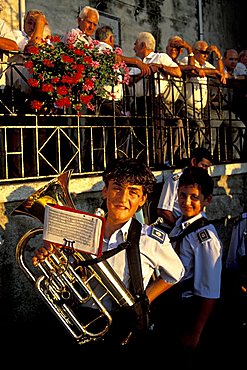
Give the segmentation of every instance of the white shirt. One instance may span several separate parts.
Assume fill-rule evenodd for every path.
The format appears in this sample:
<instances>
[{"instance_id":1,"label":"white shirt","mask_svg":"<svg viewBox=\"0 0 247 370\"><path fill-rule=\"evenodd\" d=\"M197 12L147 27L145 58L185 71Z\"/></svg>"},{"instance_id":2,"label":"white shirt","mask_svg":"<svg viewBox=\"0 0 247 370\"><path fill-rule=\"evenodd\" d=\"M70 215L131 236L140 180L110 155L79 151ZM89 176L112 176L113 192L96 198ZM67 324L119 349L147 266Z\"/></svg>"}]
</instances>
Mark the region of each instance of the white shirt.
<instances>
[{"instance_id":1,"label":"white shirt","mask_svg":"<svg viewBox=\"0 0 247 370\"><path fill-rule=\"evenodd\" d=\"M162 191L160 196L158 204L158 208L170 211L173 213L176 218L180 217L182 214L178 204L178 187L179 179L183 171L181 171L175 174L173 173L169 175L168 176L165 181L163 185ZM170 226L165 224L165 226L170 227Z\"/></svg>"},{"instance_id":2,"label":"white shirt","mask_svg":"<svg viewBox=\"0 0 247 370\"><path fill-rule=\"evenodd\" d=\"M152 226L146 225L142 225L142 229L140 239L140 248L141 262L144 285L144 289L146 288L154 271L159 271L161 278L168 283L177 283L182 277L184 273L184 268L181 262L173 248L169 240L168 235L161 230ZM124 284L127 289L129 288L130 280L129 268L128 267L126 250L124 250L107 259L108 262ZM126 240L131 221L130 219L122 228L113 233L108 241L104 241L103 247L103 251L110 250L115 248ZM111 310L113 301L108 296L104 303L110 311ZM101 296L102 292L102 286L96 286L94 292L97 296ZM92 303L91 301L89 306L93 307Z\"/></svg>"},{"instance_id":3,"label":"white shirt","mask_svg":"<svg viewBox=\"0 0 247 370\"><path fill-rule=\"evenodd\" d=\"M247 74L247 68L243 63L239 62L238 62L234 70L234 75L237 76L246 76Z\"/></svg>"},{"instance_id":4,"label":"white shirt","mask_svg":"<svg viewBox=\"0 0 247 370\"><path fill-rule=\"evenodd\" d=\"M184 292L183 296L188 297L193 295L215 299L220 297L222 263L222 244L219 238L216 230L214 226L211 224L203 227L185 236L180 243L180 248L179 255L185 268L185 273L181 281L191 278L194 278L194 284L193 291L188 291ZM182 220L182 216L178 219L173 229L169 235L172 236L177 236L187 227L201 217L206 217L205 211L200 213L200 214L184 222ZM174 249L176 245L174 241Z\"/></svg>"},{"instance_id":5,"label":"white shirt","mask_svg":"<svg viewBox=\"0 0 247 370\"><path fill-rule=\"evenodd\" d=\"M15 66L15 68L19 70L21 74L19 74L13 67L12 74L12 86L27 94L31 94L31 89L27 82L22 78L22 74L28 81L28 79L33 77L33 75L28 72L27 68L24 67L24 62L28 59L28 55L22 54L24 50L30 39L30 38L24 31L18 30L14 30L13 32L15 36L15 40L18 46L20 52L22 52L22 53L14 55L8 59L10 62L20 64ZM11 85L11 80L10 69L6 72L7 78L7 84Z\"/></svg>"},{"instance_id":6,"label":"white shirt","mask_svg":"<svg viewBox=\"0 0 247 370\"><path fill-rule=\"evenodd\" d=\"M30 38L24 31L19 30L15 30L13 31L15 36L17 45L18 45L19 51L21 51L23 52Z\"/></svg>"},{"instance_id":7,"label":"white shirt","mask_svg":"<svg viewBox=\"0 0 247 370\"><path fill-rule=\"evenodd\" d=\"M0 36L11 40L16 41L15 36L13 32L6 22L2 19L0 17ZM7 68L7 64L0 64L0 89L5 87L6 83L6 76L4 72L2 75L2 71ZM7 62L9 58L6 54L1 51L0 52L0 62Z\"/></svg>"},{"instance_id":8,"label":"white shirt","mask_svg":"<svg viewBox=\"0 0 247 370\"><path fill-rule=\"evenodd\" d=\"M171 105L171 104L176 102L182 91L184 82L182 78L168 76L167 85L165 89L162 94L163 96L163 101L167 104Z\"/></svg>"},{"instance_id":9,"label":"white shirt","mask_svg":"<svg viewBox=\"0 0 247 370\"><path fill-rule=\"evenodd\" d=\"M151 63L155 63L164 65L170 67L178 67L178 65L165 53L159 53L151 52L150 54L143 59L143 63L149 64ZM167 90L168 88L169 90L169 83L167 79L166 79L160 73L160 81L159 81L158 80L158 73L155 73L154 76L156 82L155 83L155 94L156 96L160 94L166 94ZM136 83L135 84L135 93L136 97L139 97L144 96L144 85L143 87L144 80L147 84L148 80L149 79L142 79ZM133 76L140 74L140 70L137 68L130 68L130 75ZM146 88L146 95L149 95L149 90L148 92ZM160 87L159 85L158 81L160 83Z\"/></svg>"},{"instance_id":10,"label":"white shirt","mask_svg":"<svg viewBox=\"0 0 247 370\"><path fill-rule=\"evenodd\" d=\"M186 97L186 102L188 106L192 108L194 107L199 110L200 110L206 106L207 102L207 95L208 91L207 84L207 77L201 77L197 76L195 77L191 77L185 82L186 93L183 88L183 90L181 96L181 100L185 101L184 100L185 95ZM199 68L214 69L215 69L215 67L207 61L202 65L196 60L195 61L195 66ZM184 57L179 64L183 65L187 65L188 63L188 57Z\"/></svg>"},{"instance_id":11,"label":"white shirt","mask_svg":"<svg viewBox=\"0 0 247 370\"><path fill-rule=\"evenodd\" d=\"M15 41L15 37L12 30L11 29L4 20L0 18L0 36Z\"/></svg>"}]
</instances>

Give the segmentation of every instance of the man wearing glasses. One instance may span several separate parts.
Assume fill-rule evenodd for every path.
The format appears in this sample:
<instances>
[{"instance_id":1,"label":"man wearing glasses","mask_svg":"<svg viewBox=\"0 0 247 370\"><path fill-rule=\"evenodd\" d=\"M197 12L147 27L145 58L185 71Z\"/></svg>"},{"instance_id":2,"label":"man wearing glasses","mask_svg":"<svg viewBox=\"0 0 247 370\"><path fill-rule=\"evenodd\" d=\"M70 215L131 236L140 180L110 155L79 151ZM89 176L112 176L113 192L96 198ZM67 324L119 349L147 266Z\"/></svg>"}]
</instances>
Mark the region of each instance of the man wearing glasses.
<instances>
[{"instance_id":1,"label":"man wearing glasses","mask_svg":"<svg viewBox=\"0 0 247 370\"><path fill-rule=\"evenodd\" d=\"M225 83L225 78L224 67L221 54L217 46L213 45L209 46L205 41L199 40L193 44L193 52L195 61L195 65L191 71L187 75L186 82L183 90L180 96L180 101L182 101L182 107L181 111L183 118L187 114L190 123L191 133L190 131L191 148L193 149L197 147L205 146L205 124L203 120L203 112L207 102L208 89L207 82L207 77L217 77L221 83ZM207 61L210 52L214 54L217 63L216 67ZM184 57L180 62L180 65L188 65L188 57Z\"/></svg>"}]
</instances>

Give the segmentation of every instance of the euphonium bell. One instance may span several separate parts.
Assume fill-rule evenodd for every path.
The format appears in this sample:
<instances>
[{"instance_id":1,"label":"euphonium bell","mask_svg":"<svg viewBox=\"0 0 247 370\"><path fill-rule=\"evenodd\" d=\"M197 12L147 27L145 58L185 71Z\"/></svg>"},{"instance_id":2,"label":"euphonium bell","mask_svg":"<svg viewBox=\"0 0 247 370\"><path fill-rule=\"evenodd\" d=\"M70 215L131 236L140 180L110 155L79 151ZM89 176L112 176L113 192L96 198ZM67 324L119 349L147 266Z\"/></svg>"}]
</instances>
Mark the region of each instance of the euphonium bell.
<instances>
[{"instance_id":1,"label":"euphonium bell","mask_svg":"<svg viewBox=\"0 0 247 370\"><path fill-rule=\"evenodd\" d=\"M49 203L62 205L70 207L75 209L75 206L71 197L68 190L68 184L72 173L72 169L61 174L33 193L12 212L13 215L21 214L30 216L34 217L38 219L43 223L44 219L45 205Z\"/></svg>"},{"instance_id":2,"label":"euphonium bell","mask_svg":"<svg viewBox=\"0 0 247 370\"><path fill-rule=\"evenodd\" d=\"M130 306L134 305L134 299L128 290L106 260L91 265L83 263L93 259L89 254L62 247L58 248L50 244L51 251L48 257L34 266L32 262L33 252L41 246L43 230L41 227L30 230L21 237L17 244L16 251L16 260L22 270L60 321L75 340L80 344L100 339L108 332L112 323L112 317L104 302L109 301L117 307ZM47 203L64 205L68 207L75 208L68 191L68 183L72 171L67 171L51 181L46 185L31 195L13 211L14 215L20 214L32 216L43 222L45 207ZM92 301L95 308L90 311L92 318L84 317L82 307L87 305Z\"/></svg>"}]
</instances>

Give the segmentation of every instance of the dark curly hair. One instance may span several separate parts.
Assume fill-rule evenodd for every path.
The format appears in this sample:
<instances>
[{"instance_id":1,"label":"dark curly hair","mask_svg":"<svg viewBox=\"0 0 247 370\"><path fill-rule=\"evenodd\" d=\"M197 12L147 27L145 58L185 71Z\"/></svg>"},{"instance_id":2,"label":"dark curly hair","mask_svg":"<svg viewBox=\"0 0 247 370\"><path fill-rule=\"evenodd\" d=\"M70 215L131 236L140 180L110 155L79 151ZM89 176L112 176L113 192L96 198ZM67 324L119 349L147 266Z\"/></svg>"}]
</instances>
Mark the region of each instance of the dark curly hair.
<instances>
[{"instance_id":1,"label":"dark curly hair","mask_svg":"<svg viewBox=\"0 0 247 370\"><path fill-rule=\"evenodd\" d=\"M198 147L193 150L191 154L191 158L195 158L197 164L203 160L203 158L204 158L213 163L213 158L211 154L206 148L202 147Z\"/></svg>"},{"instance_id":2,"label":"dark curly hair","mask_svg":"<svg viewBox=\"0 0 247 370\"><path fill-rule=\"evenodd\" d=\"M213 194L214 183L213 179L208 173L206 170L200 167L187 167L189 168L185 168L181 176L180 175L179 181L178 188L185 185L185 186L190 185L198 185L201 191L205 198L209 197L208 196Z\"/></svg>"},{"instance_id":3,"label":"dark curly hair","mask_svg":"<svg viewBox=\"0 0 247 370\"><path fill-rule=\"evenodd\" d=\"M154 186L156 182L156 179L152 172L150 168L143 163L136 159L128 158L120 158L122 159L117 159L110 163L105 170L103 174L103 180L106 186L107 187L110 180L113 180L120 184L127 183L138 185L142 185L144 195L152 193Z\"/></svg>"}]
</instances>

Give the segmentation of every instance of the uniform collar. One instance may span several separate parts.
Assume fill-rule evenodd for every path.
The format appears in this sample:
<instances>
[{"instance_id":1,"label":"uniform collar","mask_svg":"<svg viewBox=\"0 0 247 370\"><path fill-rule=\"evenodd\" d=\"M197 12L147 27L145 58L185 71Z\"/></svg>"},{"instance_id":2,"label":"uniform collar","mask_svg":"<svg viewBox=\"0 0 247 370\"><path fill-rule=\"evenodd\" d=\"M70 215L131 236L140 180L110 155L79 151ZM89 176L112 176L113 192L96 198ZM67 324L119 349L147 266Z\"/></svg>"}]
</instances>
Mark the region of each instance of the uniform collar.
<instances>
[{"instance_id":1,"label":"uniform collar","mask_svg":"<svg viewBox=\"0 0 247 370\"><path fill-rule=\"evenodd\" d=\"M109 243L110 244L118 242L119 243L123 242L127 240L128 233L131 222L132 219L131 219L125 223L121 228L117 230L112 234L110 238Z\"/></svg>"},{"instance_id":2,"label":"uniform collar","mask_svg":"<svg viewBox=\"0 0 247 370\"><path fill-rule=\"evenodd\" d=\"M186 228L197 220L202 217L206 217L205 216L204 212L202 212L192 218L181 223L181 226L182 230L186 229Z\"/></svg>"}]
</instances>

